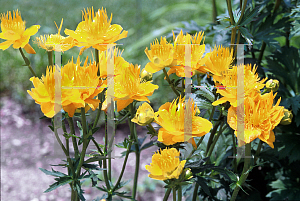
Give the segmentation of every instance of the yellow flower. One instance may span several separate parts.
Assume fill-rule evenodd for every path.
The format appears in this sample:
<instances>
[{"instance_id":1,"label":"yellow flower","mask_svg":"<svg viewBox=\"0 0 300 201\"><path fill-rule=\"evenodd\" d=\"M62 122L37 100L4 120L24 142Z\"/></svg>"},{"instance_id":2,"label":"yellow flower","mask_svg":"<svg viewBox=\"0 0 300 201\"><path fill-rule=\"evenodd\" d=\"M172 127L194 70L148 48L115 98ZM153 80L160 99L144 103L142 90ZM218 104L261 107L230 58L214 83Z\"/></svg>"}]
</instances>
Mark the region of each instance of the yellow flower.
<instances>
[{"instance_id":1,"label":"yellow flower","mask_svg":"<svg viewBox=\"0 0 300 201\"><path fill-rule=\"evenodd\" d=\"M80 61L78 57L77 63L73 63L73 60L65 65L61 70L61 101L62 107L69 115L71 118L74 114L77 108L85 107L87 103L94 111L99 104L100 100L93 98L101 92L102 92L106 85L97 75L97 71L98 69L95 63L91 63L87 66L87 58L82 68L80 65ZM46 76L43 75L41 81L38 77L33 77L29 80L33 82L34 87L31 91L27 91L32 97L36 103L41 105L41 109L45 116L52 118L56 114L54 108L55 102L58 100L55 100L55 90L59 87L55 85L55 69L52 65L51 67L47 67Z\"/></svg>"},{"instance_id":2,"label":"yellow flower","mask_svg":"<svg viewBox=\"0 0 300 201\"><path fill-rule=\"evenodd\" d=\"M174 50L173 49L173 45L167 42L166 37L161 37L160 44L157 39L151 44L150 45L150 49L149 51L147 46L145 52L147 56L150 61L145 67L146 71L150 73L154 73L159 71L166 67L170 67L176 65L176 60L173 59L173 54Z\"/></svg>"},{"instance_id":3,"label":"yellow flower","mask_svg":"<svg viewBox=\"0 0 300 201\"><path fill-rule=\"evenodd\" d=\"M158 112L155 113L155 122L161 126L158 132L158 140L166 145L172 145L178 142L183 142L189 140L195 147L195 143L193 137L200 137L206 134L210 131L212 127L212 123L205 119L201 117L195 116L198 111L197 109L197 105L195 105L193 100L190 98L186 105L184 98L179 97L171 103L169 101L160 107ZM189 126L192 130L189 132L185 132L184 126ZM191 115L191 122L184 121ZM176 103L178 99L178 103ZM183 108L187 108L186 110Z\"/></svg>"},{"instance_id":4,"label":"yellow flower","mask_svg":"<svg viewBox=\"0 0 300 201\"><path fill-rule=\"evenodd\" d=\"M217 83L219 82L215 82L217 89L217 93L222 94L220 95L224 96L211 104L215 106L226 102L229 101L232 106L237 107L237 66L233 66L233 69L228 69L225 74L225 71L223 74L220 78L221 78L220 84ZM244 97L245 97L254 92L259 92L264 86L263 82L264 83L266 79L260 80L260 79L256 73L257 66L256 68L255 65L252 69L250 64L246 64L248 65L244 65Z\"/></svg>"},{"instance_id":5,"label":"yellow flower","mask_svg":"<svg viewBox=\"0 0 300 201\"><path fill-rule=\"evenodd\" d=\"M205 64L210 71L213 75L213 78L216 83L217 80L220 84L222 80L222 76L228 72L226 71L230 68L233 61L233 51L230 51L230 48L226 48L221 46L217 47L215 46L214 50L211 52L206 54L210 57L209 58Z\"/></svg>"},{"instance_id":6,"label":"yellow flower","mask_svg":"<svg viewBox=\"0 0 300 201\"><path fill-rule=\"evenodd\" d=\"M293 116L292 112L287 109L284 108L284 115L281 121L280 122L281 125L287 125L291 124Z\"/></svg>"},{"instance_id":7,"label":"yellow flower","mask_svg":"<svg viewBox=\"0 0 300 201\"><path fill-rule=\"evenodd\" d=\"M116 76L122 73L122 72L125 68L129 67L129 63L120 55L122 55L122 51L118 50L118 48L115 48L113 53L114 55L114 75ZM99 58L100 62L99 63L100 73L100 77L103 78L107 78L107 61L110 57L111 59L111 52L103 51L102 53L101 51Z\"/></svg>"},{"instance_id":8,"label":"yellow flower","mask_svg":"<svg viewBox=\"0 0 300 201\"><path fill-rule=\"evenodd\" d=\"M167 149L169 148L162 150L160 148L160 152L155 153L152 157L152 162L150 165L146 165L145 168L150 172L149 177L158 180L163 180L174 179L172 178L178 179L182 172L185 164L186 160L179 161L180 152L176 149L175 148Z\"/></svg>"},{"instance_id":9,"label":"yellow flower","mask_svg":"<svg viewBox=\"0 0 300 201\"><path fill-rule=\"evenodd\" d=\"M174 58L177 62L177 66L171 66L171 68L168 72L168 76L169 75L173 73L177 73L175 74L180 77L185 77L185 68L186 64L185 57L185 45L187 44L191 44L191 53L190 57L191 61L191 71L192 75L193 75L197 73L205 73L209 71L209 69L204 66L205 63L208 58L206 55L204 58L205 48L205 43L201 44L204 34L203 32L196 33L193 37L189 34L183 35L183 34L182 30L177 37L173 34L174 42L174 48L175 52L174 54Z\"/></svg>"},{"instance_id":10,"label":"yellow flower","mask_svg":"<svg viewBox=\"0 0 300 201\"><path fill-rule=\"evenodd\" d=\"M273 92L262 95L258 93L253 93L249 96L245 98L244 103L244 124L245 128L244 133L244 139L243 139L245 143L249 143L257 138L267 143L270 147L274 148L273 142L275 141L275 136L273 130L280 122L284 115L283 111L284 107L279 105L281 99L278 100L275 106L273 106L274 99L277 94L273 95ZM231 106L228 111L227 121L231 128L235 130L235 134L237 137L237 112L235 107Z\"/></svg>"},{"instance_id":11,"label":"yellow flower","mask_svg":"<svg viewBox=\"0 0 300 201\"><path fill-rule=\"evenodd\" d=\"M126 68L124 69L122 73L116 76L114 80L114 95L115 99L113 100L117 101L117 110L118 112L125 108L126 107L135 100L140 101L145 101L150 102L147 96L151 96L156 88L158 90L158 86L151 83L153 81L143 82L142 81L140 77L140 66L131 64ZM106 111L108 106L107 107L107 102L106 100L103 104L102 109Z\"/></svg>"},{"instance_id":12,"label":"yellow flower","mask_svg":"<svg viewBox=\"0 0 300 201\"><path fill-rule=\"evenodd\" d=\"M106 44L115 44L115 42L123 38L127 38L127 31L122 32L123 28L119 25L115 24L111 25L112 16L111 14L110 20L107 15L106 10L99 9L95 14L93 8L82 11L82 22L79 23L75 31L67 29L65 29L65 34L70 36L78 41L78 46L84 46L80 52L80 56L84 50L90 47L103 51L107 49Z\"/></svg>"},{"instance_id":13,"label":"yellow flower","mask_svg":"<svg viewBox=\"0 0 300 201\"><path fill-rule=\"evenodd\" d=\"M73 39L69 37L66 38L66 37L60 35L61 27L62 29L63 20L63 18L61 22L59 29L56 24L55 22L55 24L58 30L58 32L57 34L45 35L44 36L36 37L36 41L33 41L38 44L39 47L44 49L48 51L66 51L73 47L76 43L77 42Z\"/></svg>"},{"instance_id":14,"label":"yellow flower","mask_svg":"<svg viewBox=\"0 0 300 201\"><path fill-rule=\"evenodd\" d=\"M154 112L152 108L149 104L145 102L140 106L139 107L136 113L136 115L131 121L138 124L142 126L145 126L153 122L154 118Z\"/></svg>"},{"instance_id":15,"label":"yellow flower","mask_svg":"<svg viewBox=\"0 0 300 201\"><path fill-rule=\"evenodd\" d=\"M31 54L35 54L35 52L33 48L29 45L29 42L30 36L35 35L40 27L40 25L34 25L27 29L25 29L25 21L22 21L21 14L18 10L14 11L13 10L13 15L11 15L11 11L8 11L6 15L3 12L1 15L1 28L2 32L0 34L0 38L6 40L5 42L1 43L0 44L0 49L4 50L10 47L10 45L13 45L13 48L17 49L22 48L24 48L26 52Z\"/></svg>"}]
</instances>

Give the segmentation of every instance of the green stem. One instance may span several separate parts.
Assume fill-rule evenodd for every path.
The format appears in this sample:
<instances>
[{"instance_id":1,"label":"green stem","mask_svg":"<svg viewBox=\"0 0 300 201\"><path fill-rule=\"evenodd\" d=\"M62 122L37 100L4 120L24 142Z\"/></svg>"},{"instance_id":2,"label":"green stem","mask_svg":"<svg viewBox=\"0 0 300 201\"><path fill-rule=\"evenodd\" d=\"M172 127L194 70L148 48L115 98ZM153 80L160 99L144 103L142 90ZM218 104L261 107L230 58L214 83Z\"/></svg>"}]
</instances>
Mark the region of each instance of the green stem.
<instances>
[{"instance_id":1,"label":"green stem","mask_svg":"<svg viewBox=\"0 0 300 201\"><path fill-rule=\"evenodd\" d=\"M243 5L241 12L241 15L239 19L237 24L239 25L242 19L246 8L247 0L244 0Z\"/></svg>"},{"instance_id":2,"label":"green stem","mask_svg":"<svg viewBox=\"0 0 300 201\"><path fill-rule=\"evenodd\" d=\"M102 105L103 93L105 92L100 92L102 93L98 94L98 99L100 100L99 107L98 112L97 110L97 115L92 128L95 128L98 123L98 121L99 121L102 109Z\"/></svg>"},{"instance_id":3,"label":"green stem","mask_svg":"<svg viewBox=\"0 0 300 201\"><path fill-rule=\"evenodd\" d=\"M103 159L103 169L104 167L103 173L104 179L107 189L111 188L110 187L108 178L107 173L107 168L106 159ZM106 156L102 151L98 144L95 140L96 139L92 139L92 140L95 145L97 149L100 153L102 155L105 157ZM100 165L100 159L99 161L99 167Z\"/></svg>"},{"instance_id":4,"label":"green stem","mask_svg":"<svg viewBox=\"0 0 300 201\"><path fill-rule=\"evenodd\" d=\"M255 154L254 159L254 164L255 164L257 160L260 153L262 147L263 141L260 140Z\"/></svg>"},{"instance_id":5,"label":"green stem","mask_svg":"<svg viewBox=\"0 0 300 201\"><path fill-rule=\"evenodd\" d=\"M192 201L196 201L198 192L199 185L200 184L196 183L194 189Z\"/></svg>"},{"instance_id":6,"label":"green stem","mask_svg":"<svg viewBox=\"0 0 300 201\"><path fill-rule=\"evenodd\" d=\"M214 137L215 134L218 128L221 123L221 121L218 121L213 128L210 135L207 145L206 149L206 153L208 152L211 145L213 141ZM222 113L220 113L218 120L220 120Z\"/></svg>"},{"instance_id":7,"label":"green stem","mask_svg":"<svg viewBox=\"0 0 300 201\"><path fill-rule=\"evenodd\" d=\"M261 63L263 56L266 46L266 43L263 41L260 52L258 60L258 64L262 64Z\"/></svg>"},{"instance_id":8,"label":"green stem","mask_svg":"<svg viewBox=\"0 0 300 201\"><path fill-rule=\"evenodd\" d=\"M173 91L177 96L181 96L180 95L177 90L176 90L171 82L169 77L164 67L163 70L163 71L169 84Z\"/></svg>"},{"instance_id":9,"label":"green stem","mask_svg":"<svg viewBox=\"0 0 300 201\"><path fill-rule=\"evenodd\" d=\"M89 141L86 136L87 136L87 127L86 123L85 108L83 107L82 106L81 111L82 124L83 134L83 146L82 150L80 154L80 158L79 163L76 170L76 178L78 178L79 177L82 164L83 164L86 151L86 150L88 146Z\"/></svg>"},{"instance_id":10,"label":"green stem","mask_svg":"<svg viewBox=\"0 0 300 201\"><path fill-rule=\"evenodd\" d=\"M33 76L37 77L37 76L31 66L30 63L29 59L25 56L21 47L20 46L19 50L21 54L24 61L25 61L25 65L28 66L29 69L33 75Z\"/></svg>"},{"instance_id":11,"label":"green stem","mask_svg":"<svg viewBox=\"0 0 300 201\"><path fill-rule=\"evenodd\" d=\"M229 14L230 18L231 25L234 25L235 23L232 10L231 1L232 0L226 0Z\"/></svg>"},{"instance_id":12,"label":"green stem","mask_svg":"<svg viewBox=\"0 0 300 201\"><path fill-rule=\"evenodd\" d=\"M232 130L231 134L232 133L233 149L234 158L233 161L234 172L237 173L237 162L236 158L237 154L236 146L236 142L234 134L234 130L230 129Z\"/></svg>"},{"instance_id":13,"label":"green stem","mask_svg":"<svg viewBox=\"0 0 300 201\"><path fill-rule=\"evenodd\" d=\"M180 185L178 187L178 201L181 201L182 199L182 189Z\"/></svg>"},{"instance_id":14,"label":"green stem","mask_svg":"<svg viewBox=\"0 0 300 201\"><path fill-rule=\"evenodd\" d=\"M212 0L213 14L212 19L213 17L213 23L216 23L217 12L216 1L217 0Z\"/></svg>"},{"instance_id":15,"label":"green stem","mask_svg":"<svg viewBox=\"0 0 300 201\"><path fill-rule=\"evenodd\" d=\"M222 121L219 132L218 133L216 137L210 147L209 151L207 155L207 157L210 157L217 141L218 141L219 136L221 135L225 127L223 128L224 121Z\"/></svg>"},{"instance_id":16,"label":"green stem","mask_svg":"<svg viewBox=\"0 0 300 201\"><path fill-rule=\"evenodd\" d=\"M198 149L193 149L189 155L186 160L189 160L193 154L193 153ZM198 142L197 144L197 148L199 147L205 136L202 136Z\"/></svg>"},{"instance_id":17,"label":"green stem","mask_svg":"<svg viewBox=\"0 0 300 201\"><path fill-rule=\"evenodd\" d=\"M171 188L168 188L163 199L163 201L167 201L170 194L172 190Z\"/></svg>"},{"instance_id":18,"label":"green stem","mask_svg":"<svg viewBox=\"0 0 300 201\"><path fill-rule=\"evenodd\" d=\"M135 117L135 112L133 107L133 103L132 102L129 106L131 114L131 119L129 119L129 123L131 124L131 135L135 140L135 148L136 160L135 169L134 180L133 189L132 198L135 199L136 195L137 186L138 180L139 169L140 161L140 152L138 143L138 139L135 127L135 124L130 120Z\"/></svg>"},{"instance_id":19,"label":"green stem","mask_svg":"<svg viewBox=\"0 0 300 201\"><path fill-rule=\"evenodd\" d=\"M174 186L173 191L173 201L176 201L176 188Z\"/></svg>"},{"instance_id":20,"label":"green stem","mask_svg":"<svg viewBox=\"0 0 300 201\"><path fill-rule=\"evenodd\" d=\"M49 66L53 66L53 51L47 51L48 57Z\"/></svg>"},{"instance_id":21,"label":"green stem","mask_svg":"<svg viewBox=\"0 0 300 201\"><path fill-rule=\"evenodd\" d=\"M72 137L72 141L75 153L75 159L77 160L79 156L79 152L77 144L77 141L75 137ZM72 117L69 117L68 115L67 121L68 121L72 136L73 135L75 135L75 130Z\"/></svg>"},{"instance_id":22,"label":"green stem","mask_svg":"<svg viewBox=\"0 0 300 201\"><path fill-rule=\"evenodd\" d=\"M251 142L245 145L245 155L246 157L244 159L244 166L242 174L238 182L238 184L235 188L232 196L230 200L231 201L235 201L237 196L240 189L240 185L241 187L247 178L249 174L249 171L248 173L251 157L250 159L251 153Z\"/></svg>"},{"instance_id":23,"label":"green stem","mask_svg":"<svg viewBox=\"0 0 300 201\"><path fill-rule=\"evenodd\" d=\"M100 72L99 59L99 50L97 49L95 49L95 54L96 64L98 67L97 76L100 76Z\"/></svg>"},{"instance_id":24,"label":"green stem","mask_svg":"<svg viewBox=\"0 0 300 201\"><path fill-rule=\"evenodd\" d=\"M124 121L130 114L130 112L129 112L119 120L116 122L116 126Z\"/></svg>"},{"instance_id":25,"label":"green stem","mask_svg":"<svg viewBox=\"0 0 300 201\"><path fill-rule=\"evenodd\" d=\"M124 160L122 169L118 179L113 189L112 190L113 193L121 181L122 178L124 173L128 158L130 151L130 149L132 145L132 141L130 141L129 146L128 144L126 155Z\"/></svg>"}]
</instances>

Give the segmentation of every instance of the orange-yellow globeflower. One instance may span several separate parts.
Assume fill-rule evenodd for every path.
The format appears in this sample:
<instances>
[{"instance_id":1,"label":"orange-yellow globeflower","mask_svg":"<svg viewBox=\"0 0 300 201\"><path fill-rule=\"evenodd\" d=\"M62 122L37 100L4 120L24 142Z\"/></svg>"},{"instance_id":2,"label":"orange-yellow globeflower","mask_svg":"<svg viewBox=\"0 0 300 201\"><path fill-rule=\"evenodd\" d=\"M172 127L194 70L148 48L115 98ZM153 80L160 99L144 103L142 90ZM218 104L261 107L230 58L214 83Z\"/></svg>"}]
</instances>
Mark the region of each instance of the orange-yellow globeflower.
<instances>
[{"instance_id":1,"label":"orange-yellow globeflower","mask_svg":"<svg viewBox=\"0 0 300 201\"><path fill-rule=\"evenodd\" d=\"M174 148L168 149L169 148L162 150L161 150L153 155L152 158L152 162L150 165L146 165L145 167L150 173L148 176L151 178L158 180L178 179L182 172L184 168L186 161L187 160L184 160L180 161L179 157L181 152Z\"/></svg>"},{"instance_id":2,"label":"orange-yellow globeflower","mask_svg":"<svg viewBox=\"0 0 300 201\"><path fill-rule=\"evenodd\" d=\"M154 118L156 123L163 127L158 130L158 141L159 141L166 145L172 145L178 142L182 142L186 141L191 142L195 147L196 145L193 137L200 137L206 134L211 130L212 126L211 122L203 118L195 115L199 111L193 100L191 98L186 104L184 98L180 97L173 101L172 103L168 102L161 106L155 114Z\"/></svg>"},{"instance_id":3,"label":"orange-yellow globeflower","mask_svg":"<svg viewBox=\"0 0 300 201\"><path fill-rule=\"evenodd\" d=\"M121 31L124 29L120 25L116 24L111 25L112 15L109 19L107 15L106 9L98 9L98 11L94 13L93 7L91 8L87 8L87 10L82 11L82 22L79 23L75 31L67 29L65 29L65 34L69 36L78 41L77 47L84 46L81 50L79 55L81 55L86 48L92 47L99 50L103 51L107 49L107 44L115 44L115 42L123 38L126 38L128 31Z\"/></svg>"},{"instance_id":4,"label":"orange-yellow globeflower","mask_svg":"<svg viewBox=\"0 0 300 201\"><path fill-rule=\"evenodd\" d=\"M25 25L25 21L23 21L21 17L21 13L17 10L13 11L13 15L10 10L6 13L8 14L2 13L0 18L1 20L1 28L2 32L0 34L0 38L6 40L5 42L0 43L0 49L4 50L8 48L9 48L12 44L14 49L24 48L26 52L31 54L35 54L35 52L33 48L29 45L29 40L31 36L36 34L38 31L40 27L40 25L34 25L27 29L26 29Z\"/></svg>"},{"instance_id":5,"label":"orange-yellow globeflower","mask_svg":"<svg viewBox=\"0 0 300 201\"><path fill-rule=\"evenodd\" d=\"M235 134L238 138L240 140L244 141L245 143L249 143L257 138L267 143L270 147L274 148L273 142L275 141L275 136L273 130L280 122L284 115L284 106L279 106L280 98L275 105L273 105L275 96L272 92L262 95L260 93L256 92L245 98L244 103L244 136L238 136L237 129L237 108L231 106L228 111L227 121L230 127L235 130Z\"/></svg>"}]
</instances>

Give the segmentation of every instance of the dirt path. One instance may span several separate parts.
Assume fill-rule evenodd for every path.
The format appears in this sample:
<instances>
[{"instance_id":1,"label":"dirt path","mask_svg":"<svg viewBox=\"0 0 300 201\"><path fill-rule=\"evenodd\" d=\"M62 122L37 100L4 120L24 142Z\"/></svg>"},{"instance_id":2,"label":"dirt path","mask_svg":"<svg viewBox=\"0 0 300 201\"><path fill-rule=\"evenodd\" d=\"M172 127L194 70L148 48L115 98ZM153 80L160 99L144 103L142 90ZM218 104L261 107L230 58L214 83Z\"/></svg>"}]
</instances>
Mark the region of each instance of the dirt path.
<instances>
[{"instance_id":1,"label":"dirt path","mask_svg":"<svg viewBox=\"0 0 300 201\"><path fill-rule=\"evenodd\" d=\"M46 175L37 168L51 169L50 164L59 164L64 157L52 131L48 127L49 123L47 121L34 118L37 124L32 123L28 116L22 114L21 106L13 102L7 98L1 98L1 111L0 115L1 131L1 200L6 201L70 201L70 190L68 184L48 193L43 193L51 184L55 182L54 177ZM142 201L146 201L150 200L157 201L161 201L164 195L163 182L148 178L148 173L145 169L145 165L150 164L152 153L158 149L154 146L142 152L141 158L137 200ZM84 195L87 201L91 201L97 197L101 197L104 193L92 187L88 180L84 185L85 194ZM135 154L130 154L124 175L125 180L133 178L134 174L135 158ZM116 142L120 142L126 136L129 134L128 125L124 124L119 126L116 132ZM121 170L124 158L119 159L114 159L112 163L113 173L113 180L115 181ZM96 141L101 143L103 138L104 129L103 128L95 134ZM140 136L145 136L147 131L143 127L138 127L137 130ZM132 187L132 181L128 185L120 190L130 191ZM124 149L115 148L115 155L118 156ZM66 170L56 166L52 168L66 173ZM98 185L104 185L104 182L99 182ZM89 146L90 150L96 148ZM146 140L149 141L149 135ZM41 113L34 115L40 115Z\"/></svg>"}]
</instances>

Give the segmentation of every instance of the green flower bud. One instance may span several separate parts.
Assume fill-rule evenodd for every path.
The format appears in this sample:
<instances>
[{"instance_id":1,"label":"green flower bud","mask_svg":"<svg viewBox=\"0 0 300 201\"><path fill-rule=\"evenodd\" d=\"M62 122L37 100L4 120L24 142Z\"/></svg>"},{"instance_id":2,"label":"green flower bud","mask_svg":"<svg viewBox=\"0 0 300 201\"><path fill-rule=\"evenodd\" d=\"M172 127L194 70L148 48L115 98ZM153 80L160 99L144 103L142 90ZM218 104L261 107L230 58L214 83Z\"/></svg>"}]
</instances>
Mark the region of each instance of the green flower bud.
<instances>
[{"instance_id":1,"label":"green flower bud","mask_svg":"<svg viewBox=\"0 0 300 201\"><path fill-rule=\"evenodd\" d=\"M142 80L147 81L151 81L152 79L152 73L147 72L145 69L145 67L141 72L141 76Z\"/></svg>"},{"instance_id":2,"label":"green flower bud","mask_svg":"<svg viewBox=\"0 0 300 201\"><path fill-rule=\"evenodd\" d=\"M280 124L284 125L288 125L291 124L293 116L292 112L287 109L284 109L284 115L280 123Z\"/></svg>"},{"instance_id":3,"label":"green flower bud","mask_svg":"<svg viewBox=\"0 0 300 201\"><path fill-rule=\"evenodd\" d=\"M190 168L186 168L185 171L185 180L188 180L192 178L193 177L193 173L192 173Z\"/></svg>"},{"instance_id":4,"label":"green flower bud","mask_svg":"<svg viewBox=\"0 0 300 201\"><path fill-rule=\"evenodd\" d=\"M142 126L145 126L153 122L154 118L154 111L151 106L147 103L146 102L139 106L139 107L136 113L136 115L131 121L138 124Z\"/></svg>"},{"instance_id":5,"label":"green flower bud","mask_svg":"<svg viewBox=\"0 0 300 201\"><path fill-rule=\"evenodd\" d=\"M278 90L279 86L279 81L277 80L271 79L267 81L266 84L266 88L269 93L271 91L276 92Z\"/></svg>"}]
</instances>

